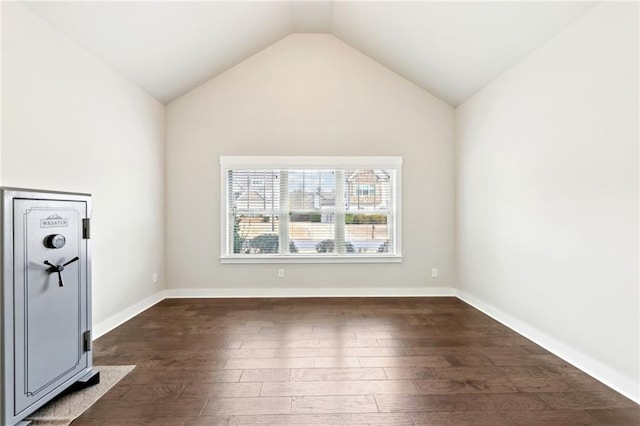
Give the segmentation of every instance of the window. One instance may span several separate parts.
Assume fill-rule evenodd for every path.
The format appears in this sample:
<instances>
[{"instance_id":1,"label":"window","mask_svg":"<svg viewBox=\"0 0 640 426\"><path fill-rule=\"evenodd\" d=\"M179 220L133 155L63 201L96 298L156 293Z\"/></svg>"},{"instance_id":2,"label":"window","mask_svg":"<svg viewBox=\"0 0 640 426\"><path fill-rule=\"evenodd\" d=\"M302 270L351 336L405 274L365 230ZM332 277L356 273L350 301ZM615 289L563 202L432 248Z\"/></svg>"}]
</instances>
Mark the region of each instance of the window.
<instances>
[{"instance_id":1,"label":"window","mask_svg":"<svg viewBox=\"0 0 640 426\"><path fill-rule=\"evenodd\" d=\"M401 262L400 231L400 184L402 159L398 157L224 157L220 158L222 176L221 207L221 261L227 262Z\"/></svg>"},{"instance_id":2,"label":"window","mask_svg":"<svg viewBox=\"0 0 640 426\"><path fill-rule=\"evenodd\" d=\"M357 194L358 196L367 197L374 196L375 192L375 185L358 185L357 190Z\"/></svg>"}]
</instances>

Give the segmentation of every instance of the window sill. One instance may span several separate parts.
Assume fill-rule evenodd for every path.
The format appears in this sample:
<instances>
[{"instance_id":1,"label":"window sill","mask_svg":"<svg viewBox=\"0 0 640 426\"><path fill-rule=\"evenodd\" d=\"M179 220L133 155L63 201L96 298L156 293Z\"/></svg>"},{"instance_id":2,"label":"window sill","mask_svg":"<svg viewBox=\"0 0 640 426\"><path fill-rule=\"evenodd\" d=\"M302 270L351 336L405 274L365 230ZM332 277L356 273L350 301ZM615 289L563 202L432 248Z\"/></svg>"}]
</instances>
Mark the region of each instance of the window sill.
<instances>
[{"instance_id":1,"label":"window sill","mask_svg":"<svg viewBox=\"0 0 640 426\"><path fill-rule=\"evenodd\" d=\"M240 256L221 256L219 261L223 264L280 264L284 263L313 264L324 264L331 263L335 264L348 263L402 263L403 259L401 255L385 256L368 256L364 255L342 256L333 256L329 255L325 256L299 256L263 255L257 256L244 255Z\"/></svg>"}]
</instances>

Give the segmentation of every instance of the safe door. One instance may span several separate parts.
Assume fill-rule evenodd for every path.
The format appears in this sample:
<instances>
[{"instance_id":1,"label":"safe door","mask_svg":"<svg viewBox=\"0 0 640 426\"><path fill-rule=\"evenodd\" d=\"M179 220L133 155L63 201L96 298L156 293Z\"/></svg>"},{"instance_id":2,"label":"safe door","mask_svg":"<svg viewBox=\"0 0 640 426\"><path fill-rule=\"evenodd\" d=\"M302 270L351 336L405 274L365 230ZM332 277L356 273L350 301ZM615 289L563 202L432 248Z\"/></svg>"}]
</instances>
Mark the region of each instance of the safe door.
<instances>
[{"instance_id":1,"label":"safe door","mask_svg":"<svg viewBox=\"0 0 640 426\"><path fill-rule=\"evenodd\" d=\"M6 358L13 358L13 407L5 407L6 411L12 409L14 417L33 410L56 395L91 368L90 345L90 272L88 238L89 201L79 196L66 197L62 194L56 199L14 197L10 201L11 217L12 248L4 244L4 250L12 249L12 283L6 283L6 273L4 285L12 284L12 312L13 332L12 353ZM10 301L4 300L5 309Z\"/></svg>"}]
</instances>

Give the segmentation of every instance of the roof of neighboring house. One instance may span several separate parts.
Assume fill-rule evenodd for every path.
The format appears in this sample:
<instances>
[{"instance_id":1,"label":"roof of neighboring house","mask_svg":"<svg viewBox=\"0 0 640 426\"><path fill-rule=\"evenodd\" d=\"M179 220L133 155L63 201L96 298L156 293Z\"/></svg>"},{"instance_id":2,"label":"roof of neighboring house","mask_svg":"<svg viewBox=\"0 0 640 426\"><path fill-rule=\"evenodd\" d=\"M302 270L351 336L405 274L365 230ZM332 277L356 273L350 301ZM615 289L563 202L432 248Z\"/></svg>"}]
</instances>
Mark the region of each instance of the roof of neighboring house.
<instances>
[{"instance_id":1,"label":"roof of neighboring house","mask_svg":"<svg viewBox=\"0 0 640 426\"><path fill-rule=\"evenodd\" d=\"M262 195L257 191L250 191L252 190L241 193L235 200L235 205L241 208L262 208L265 204L268 206L272 203L278 203L277 200L271 198L271 197Z\"/></svg>"},{"instance_id":2,"label":"roof of neighboring house","mask_svg":"<svg viewBox=\"0 0 640 426\"><path fill-rule=\"evenodd\" d=\"M388 180L390 177L389 173L383 170L362 170L358 169L353 172L347 179L349 181L354 179L359 175L364 172L371 172L375 175L378 180Z\"/></svg>"}]
</instances>

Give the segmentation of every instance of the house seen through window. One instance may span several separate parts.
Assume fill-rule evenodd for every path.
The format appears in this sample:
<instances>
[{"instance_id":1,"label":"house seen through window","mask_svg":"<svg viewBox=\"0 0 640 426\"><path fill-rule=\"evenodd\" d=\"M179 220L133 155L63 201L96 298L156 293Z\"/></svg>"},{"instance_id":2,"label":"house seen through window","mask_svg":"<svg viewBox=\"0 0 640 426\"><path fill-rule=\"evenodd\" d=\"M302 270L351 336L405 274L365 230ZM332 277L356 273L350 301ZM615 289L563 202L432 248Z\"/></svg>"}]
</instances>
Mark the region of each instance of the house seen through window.
<instances>
[{"instance_id":1,"label":"house seen through window","mask_svg":"<svg viewBox=\"0 0 640 426\"><path fill-rule=\"evenodd\" d=\"M222 179L222 232L221 257L223 261L280 261L285 260L328 261L393 261L400 258L399 217L401 158L395 157L221 157Z\"/></svg>"}]
</instances>

